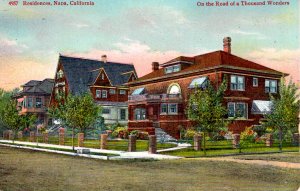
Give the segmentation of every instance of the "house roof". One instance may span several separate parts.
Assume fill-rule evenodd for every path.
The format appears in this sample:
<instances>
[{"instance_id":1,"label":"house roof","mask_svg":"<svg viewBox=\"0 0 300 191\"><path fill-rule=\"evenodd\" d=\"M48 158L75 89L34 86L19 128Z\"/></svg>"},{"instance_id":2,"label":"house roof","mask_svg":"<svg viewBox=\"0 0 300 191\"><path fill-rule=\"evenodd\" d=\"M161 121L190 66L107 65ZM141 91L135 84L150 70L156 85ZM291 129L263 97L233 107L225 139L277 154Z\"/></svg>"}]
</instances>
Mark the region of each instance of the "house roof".
<instances>
[{"instance_id":1,"label":"house roof","mask_svg":"<svg viewBox=\"0 0 300 191\"><path fill-rule=\"evenodd\" d=\"M185 57L181 56L171 60L161 65L166 65L173 62L179 61L183 61L192 62L190 66L185 68L179 72L175 72L178 73L192 72L194 71L216 67L232 67L239 68L256 70L258 72L269 72L275 74L282 75L283 73L272 69L261 65L234 55L223 51L214 51L216 52L212 52L200 55L193 57ZM172 75L176 73L165 74L164 69L165 68L160 68L160 69L152 72L144 76L139 78L138 81L148 80L154 78L165 77Z\"/></svg>"},{"instance_id":2,"label":"house roof","mask_svg":"<svg viewBox=\"0 0 300 191\"><path fill-rule=\"evenodd\" d=\"M124 73L132 71L136 73L134 66L131 64L127 64L112 62L105 62L97 60L64 56L60 55L59 59L59 63L62 65L66 79L68 83L69 87L71 93L76 94L84 93L89 91L89 86L94 83L98 75L101 68L104 69L110 81L112 86L121 86L128 82L130 75L121 75Z\"/></svg>"},{"instance_id":3,"label":"house roof","mask_svg":"<svg viewBox=\"0 0 300 191\"><path fill-rule=\"evenodd\" d=\"M24 87L29 87L24 90L24 89L21 91L16 95L14 96L21 96L30 94L31 95L49 95L51 94L54 83L54 80L52 79L44 79L43 81L33 80L32 80L28 82L21 86Z\"/></svg>"}]
</instances>

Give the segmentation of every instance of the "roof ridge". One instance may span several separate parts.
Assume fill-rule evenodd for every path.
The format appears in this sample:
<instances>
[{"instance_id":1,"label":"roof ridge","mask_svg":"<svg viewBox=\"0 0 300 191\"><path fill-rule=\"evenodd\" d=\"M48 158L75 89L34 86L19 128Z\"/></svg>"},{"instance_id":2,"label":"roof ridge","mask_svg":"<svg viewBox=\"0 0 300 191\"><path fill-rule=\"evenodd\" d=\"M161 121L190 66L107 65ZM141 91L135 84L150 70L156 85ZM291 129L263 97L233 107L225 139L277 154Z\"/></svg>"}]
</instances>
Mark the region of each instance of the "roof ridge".
<instances>
[{"instance_id":1,"label":"roof ridge","mask_svg":"<svg viewBox=\"0 0 300 191\"><path fill-rule=\"evenodd\" d=\"M106 63L102 61L99 59L94 59L82 57L71 56L63 55L60 54L59 57L64 57L74 59L78 59L90 61L103 62L104 64ZM107 63L119 64L128 65L133 65L133 63L125 63L113 62L107 61L109 62L105 62Z\"/></svg>"}]
</instances>

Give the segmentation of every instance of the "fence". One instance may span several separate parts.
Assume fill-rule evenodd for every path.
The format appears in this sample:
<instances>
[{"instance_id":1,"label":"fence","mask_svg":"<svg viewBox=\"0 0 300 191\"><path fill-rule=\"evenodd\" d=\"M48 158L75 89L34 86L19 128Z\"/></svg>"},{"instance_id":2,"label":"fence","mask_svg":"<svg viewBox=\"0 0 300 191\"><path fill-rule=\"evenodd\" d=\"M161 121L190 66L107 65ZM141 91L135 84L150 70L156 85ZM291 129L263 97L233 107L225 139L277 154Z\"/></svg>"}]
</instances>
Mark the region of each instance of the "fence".
<instances>
[{"instance_id":1,"label":"fence","mask_svg":"<svg viewBox=\"0 0 300 191\"><path fill-rule=\"evenodd\" d=\"M217 140L205 140L205 150L204 147L204 139L200 136L195 136L193 140L179 140L175 142L156 142L156 138L151 137L151 141L147 140L137 140L132 136L128 139L112 139L106 134L101 134L92 139L84 137L84 134L77 133L74 137L74 146L77 146L100 149L99 148L112 150L129 151L149 151L154 153L158 150L174 147L179 143L185 143L190 145L180 150L164 152L161 154L168 154L187 157L195 157L204 156L204 152L208 156L232 155L233 154L265 153L278 152L280 151L280 140L269 136L266 139L257 141L252 141L240 139L239 135L233 137L233 139ZM36 134L36 132L31 132L27 134L18 133L15 140L20 141L29 142L46 143L50 144L72 146L72 138L62 130L56 135L49 136L49 133L42 133ZM292 138L283 140L282 147L282 151L299 151L299 134L295 134ZM3 138L12 140L12 131L7 131L3 134ZM150 151L150 148L155 148L154 150Z\"/></svg>"}]
</instances>

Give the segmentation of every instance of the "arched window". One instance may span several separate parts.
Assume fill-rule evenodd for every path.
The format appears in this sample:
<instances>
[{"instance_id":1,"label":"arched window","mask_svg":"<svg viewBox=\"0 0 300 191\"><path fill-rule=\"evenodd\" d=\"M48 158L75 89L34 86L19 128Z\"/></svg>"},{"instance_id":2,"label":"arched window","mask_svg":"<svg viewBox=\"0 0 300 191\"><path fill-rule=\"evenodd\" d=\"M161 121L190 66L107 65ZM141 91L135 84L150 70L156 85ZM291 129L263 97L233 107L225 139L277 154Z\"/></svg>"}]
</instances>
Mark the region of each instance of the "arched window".
<instances>
[{"instance_id":1,"label":"arched window","mask_svg":"<svg viewBox=\"0 0 300 191\"><path fill-rule=\"evenodd\" d=\"M179 85L180 84L174 83L170 85L168 89L168 92L166 93L171 94L181 94L181 89Z\"/></svg>"}]
</instances>

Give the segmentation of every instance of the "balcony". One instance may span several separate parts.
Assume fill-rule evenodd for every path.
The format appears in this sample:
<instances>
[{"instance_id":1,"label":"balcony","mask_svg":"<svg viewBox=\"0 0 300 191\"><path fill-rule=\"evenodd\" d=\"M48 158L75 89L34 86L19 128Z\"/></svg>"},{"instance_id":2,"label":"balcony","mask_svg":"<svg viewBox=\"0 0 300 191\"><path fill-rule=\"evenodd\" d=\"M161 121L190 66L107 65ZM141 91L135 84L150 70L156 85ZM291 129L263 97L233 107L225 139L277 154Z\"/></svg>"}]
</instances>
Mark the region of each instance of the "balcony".
<instances>
[{"instance_id":1,"label":"balcony","mask_svg":"<svg viewBox=\"0 0 300 191\"><path fill-rule=\"evenodd\" d=\"M178 102L182 100L182 98L181 94L144 94L142 95L132 95L128 96L128 101L129 103L140 102L144 101L147 102L153 102L170 101L174 101Z\"/></svg>"}]
</instances>

